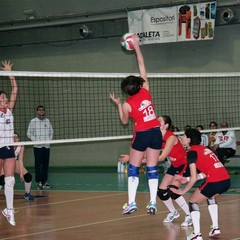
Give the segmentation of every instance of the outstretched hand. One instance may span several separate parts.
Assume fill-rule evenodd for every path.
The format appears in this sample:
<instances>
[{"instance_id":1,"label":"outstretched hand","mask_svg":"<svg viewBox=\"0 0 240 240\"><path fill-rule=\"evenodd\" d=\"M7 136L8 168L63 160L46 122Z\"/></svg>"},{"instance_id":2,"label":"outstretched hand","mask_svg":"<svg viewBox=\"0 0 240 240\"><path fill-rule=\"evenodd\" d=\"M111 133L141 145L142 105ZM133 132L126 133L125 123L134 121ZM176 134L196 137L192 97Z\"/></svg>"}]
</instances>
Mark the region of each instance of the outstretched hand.
<instances>
[{"instance_id":1,"label":"outstretched hand","mask_svg":"<svg viewBox=\"0 0 240 240\"><path fill-rule=\"evenodd\" d=\"M6 71L11 71L12 69L13 64L9 61L5 61L7 60L3 61L2 60L2 65L0 69Z\"/></svg>"},{"instance_id":2,"label":"outstretched hand","mask_svg":"<svg viewBox=\"0 0 240 240\"><path fill-rule=\"evenodd\" d=\"M114 93L110 93L109 96L112 101L117 105L121 104L121 101L119 97L115 97L115 94Z\"/></svg>"},{"instance_id":3,"label":"outstretched hand","mask_svg":"<svg viewBox=\"0 0 240 240\"><path fill-rule=\"evenodd\" d=\"M120 161L123 163L125 163L129 161L129 155L127 155L121 154L119 158L119 162Z\"/></svg>"}]
</instances>

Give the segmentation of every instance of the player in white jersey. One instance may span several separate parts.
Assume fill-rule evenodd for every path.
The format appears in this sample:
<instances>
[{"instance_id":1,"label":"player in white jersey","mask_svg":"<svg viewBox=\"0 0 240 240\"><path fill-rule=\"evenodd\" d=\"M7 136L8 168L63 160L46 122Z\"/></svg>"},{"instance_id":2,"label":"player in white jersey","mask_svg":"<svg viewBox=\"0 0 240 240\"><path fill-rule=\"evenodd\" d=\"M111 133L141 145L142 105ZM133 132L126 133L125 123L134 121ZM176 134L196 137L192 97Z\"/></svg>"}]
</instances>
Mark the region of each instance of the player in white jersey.
<instances>
[{"instance_id":1,"label":"player in white jersey","mask_svg":"<svg viewBox=\"0 0 240 240\"><path fill-rule=\"evenodd\" d=\"M14 176L16 165L14 150L13 146L9 145L14 142L13 141L14 130L13 119L14 121L12 111L15 105L17 95L18 91L18 87L14 76L9 76L10 83L11 89L10 99L8 100L6 93L4 91L0 91L0 169L4 168L3 169L5 174L4 182L5 180L5 185L4 192L6 200L6 208L1 212L7 219L10 224L14 226L16 225L14 217L14 206L13 208L14 190L15 180ZM8 61L3 61L0 69L6 71L12 71L12 64ZM2 146L2 144L10 144L7 146Z\"/></svg>"},{"instance_id":2,"label":"player in white jersey","mask_svg":"<svg viewBox=\"0 0 240 240\"><path fill-rule=\"evenodd\" d=\"M227 159L235 155L236 151L236 146L237 148L236 141L236 136L234 131L230 130L229 131L225 131L217 132L217 134L215 136L216 141L215 142L213 149L221 162L224 164L229 161ZM226 122L222 122L221 124L221 128L228 128L228 123Z\"/></svg>"}]
</instances>

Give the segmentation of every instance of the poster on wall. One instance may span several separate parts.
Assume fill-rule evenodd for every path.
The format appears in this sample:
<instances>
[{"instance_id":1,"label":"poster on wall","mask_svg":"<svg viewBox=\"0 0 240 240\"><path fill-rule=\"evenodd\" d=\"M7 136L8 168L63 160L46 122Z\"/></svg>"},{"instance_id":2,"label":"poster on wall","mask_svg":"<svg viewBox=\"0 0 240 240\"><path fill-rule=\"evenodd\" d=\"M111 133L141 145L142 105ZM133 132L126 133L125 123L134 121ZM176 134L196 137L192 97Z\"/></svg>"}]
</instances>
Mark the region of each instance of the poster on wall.
<instances>
[{"instance_id":1,"label":"poster on wall","mask_svg":"<svg viewBox=\"0 0 240 240\"><path fill-rule=\"evenodd\" d=\"M178 14L178 36L177 41L198 40L208 40L213 39L214 35L214 31L216 14L216 3L214 2L209 2L207 3L201 3L178 6L177 8Z\"/></svg>"},{"instance_id":2,"label":"poster on wall","mask_svg":"<svg viewBox=\"0 0 240 240\"><path fill-rule=\"evenodd\" d=\"M167 8L143 9L135 11L128 12L128 18L129 32L137 34L141 40L141 44L164 43L162 42L176 42L177 38L177 32L176 30L177 22L176 7L169 7Z\"/></svg>"},{"instance_id":3,"label":"poster on wall","mask_svg":"<svg viewBox=\"0 0 240 240\"><path fill-rule=\"evenodd\" d=\"M207 3L186 4L177 6L162 8L144 9L133 11L128 12L128 18L129 32L134 33L138 35L140 39L140 44L166 43L167 42L193 41L200 40L209 40L213 39L214 35L215 20L216 14L216 2L205 2Z\"/></svg>"}]
</instances>

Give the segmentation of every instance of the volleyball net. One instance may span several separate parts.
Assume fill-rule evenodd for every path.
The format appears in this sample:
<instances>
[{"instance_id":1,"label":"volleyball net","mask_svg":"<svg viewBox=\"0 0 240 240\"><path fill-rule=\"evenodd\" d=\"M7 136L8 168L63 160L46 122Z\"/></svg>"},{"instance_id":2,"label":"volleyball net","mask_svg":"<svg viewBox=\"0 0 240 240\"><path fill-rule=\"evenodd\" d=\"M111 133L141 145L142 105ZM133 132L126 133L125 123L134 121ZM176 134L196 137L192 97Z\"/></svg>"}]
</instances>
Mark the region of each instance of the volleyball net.
<instances>
[{"instance_id":1,"label":"volleyball net","mask_svg":"<svg viewBox=\"0 0 240 240\"><path fill-rule=\"evenodd\" d=\"M4 90L9 97L11 90L8 75L15 75L19 90L14 111L15 130L21 135L21 142L27 145L35 144L27 138L27 130L30 120L35 117L36 109L37 105L43 105L46 110L46 116L51 121L54 131L54 139L48 143L80 142L124 139L131 138L133 131L133 123L131 122L127 125L122 125L119 120L117 108L109 99L109 93L113 92L122 99L122 103L126 97L122 93L120 87L122 79L131 74L138 75L134 73L94 73L52 72L22 72L16 71L10 72L0 71L0 90ZM240 122L240 113L239 109L240 95L240 73L209 73L187 74L165 74L148 74L150 89L153 97L153 101L157 115L167 115L171 117L174 125L182 131L187 124L193 127L198 125L202 125L207 133L210 121L216 121L219 125L223 121L228 122L231 129L235 130L239 130Z\"/></svg>"}]
</instances>

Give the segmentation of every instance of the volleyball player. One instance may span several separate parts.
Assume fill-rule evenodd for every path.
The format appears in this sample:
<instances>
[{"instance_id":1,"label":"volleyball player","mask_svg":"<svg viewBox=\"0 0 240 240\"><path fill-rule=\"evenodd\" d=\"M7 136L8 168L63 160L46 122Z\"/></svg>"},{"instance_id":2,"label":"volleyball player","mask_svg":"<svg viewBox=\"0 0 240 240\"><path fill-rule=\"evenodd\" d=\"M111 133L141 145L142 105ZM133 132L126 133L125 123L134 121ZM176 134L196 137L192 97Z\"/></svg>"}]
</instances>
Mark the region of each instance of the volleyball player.
<instances>
[{"instance_id":1,"label":"volleyball player","mask_svg":"<svg viewBox=\"0 0 240 240\"><path fill-rule=\"evenodd\" d=\"M186 152L178 137L169 129L173 129L171 117L164 115L159 117L161 131L163 136L163 143L161 155L159 157L159 161L164 161L167 157L170 161L171 165L166 172L163 177L158 189L158 195L159 199L163 201L167 208L168 208L169 212L167 216L162 222L168 223L172 222L172 221L180 216L173 203L173 199L182 209L186 215L184 222L180 225L183 227L192 226L192 221L190 215L189 207L183 196L176 194L170 194L169 187L170 186L180 187L181 184L175 180L174 176L179 175L188 174L189 177L189 170L187 174L187 165Z\"/></svg>"},{"instance_id":2,"label":"volleyball player","mask_svg":"<svg viewBox=\"0 0 240 240\"><path fill-rule=\"evenodd\" d=\"M13 146L5 146L0 148L0 170L2 166L5 174L4 182L5 180L5 186L4 190L6 201L6 208L1 212L7 219L10 224L14 226L16 225L14 217L14 206L13 208L14 190L15 180L14 176L16 164L14 150ZM12 111L15 105L18 89L18 87L14 76L9 76L11 88L11 93L9 101L4 91L0 91L0 144L9 144L13 143L14 127L14 123L13 125L14 120L13 116ZM1 70L8 71L12 71L12 64L8 61L3 61L2 64Z\"/></svg>"},{"instance_id":3,"label":"volleyball player","mask_svg":"<svg viewBox=\"0 0 240 240\"><path fill-rule=\"evenodd\" d=\"M193 222L193 226L194 232L187 236L187 240L203 240L200 228L200 214L199 203L207 199L208 208L212 222L211 229L209 233L209 237L215 237L221 234L218 221L218 205L214 197L225 192L229 189L231 183L230 178L228 172L224 166L213 152L208 148L202 145L200 145L201 141L201 134L198 130L194 129L187 129L182 137L183 144L190 148L187 154L187 158L190 169L191 175L187 184L184 189L180 189L170 188L173 193L177 194L182 195L189 191L194 185L197 179L197 169L201 171L206 177L205 182L198 188L195 191L190 198L189 202L190 214Z\"/></svg>"},{"instance_id":4,"label":"volleyball player","mask_svg":"<svg viewBox=\"0 0 240 240\"><path fill-rule=\"evenodd\" d=\"M143 57L139 45L139 40L136 34L134 35L133 40L140 76L129 76L121 81L121 88L124 93L128 95L127 99L122 105L120 98L115 97L114 93L110 93L110 99L116 104L122 124L127 124L131 117L134 121L134 134L130 149L130 156L128 170L128 202L124 205L122 214L130 214L138 209L136 202L135 202L137 190L139 183L139 171L142 160L146 150L146 172L148 179L150 194L150 201L147 207L148 211L147 212L151 214L155 214L157 210L156 205L156 201L159 175L158 172L158 159L162 145L162 135L160 129L160 124L155 114L154 107L152 101L152 97L149 91L149 85Z\"/></svg>"}]
</instances>

